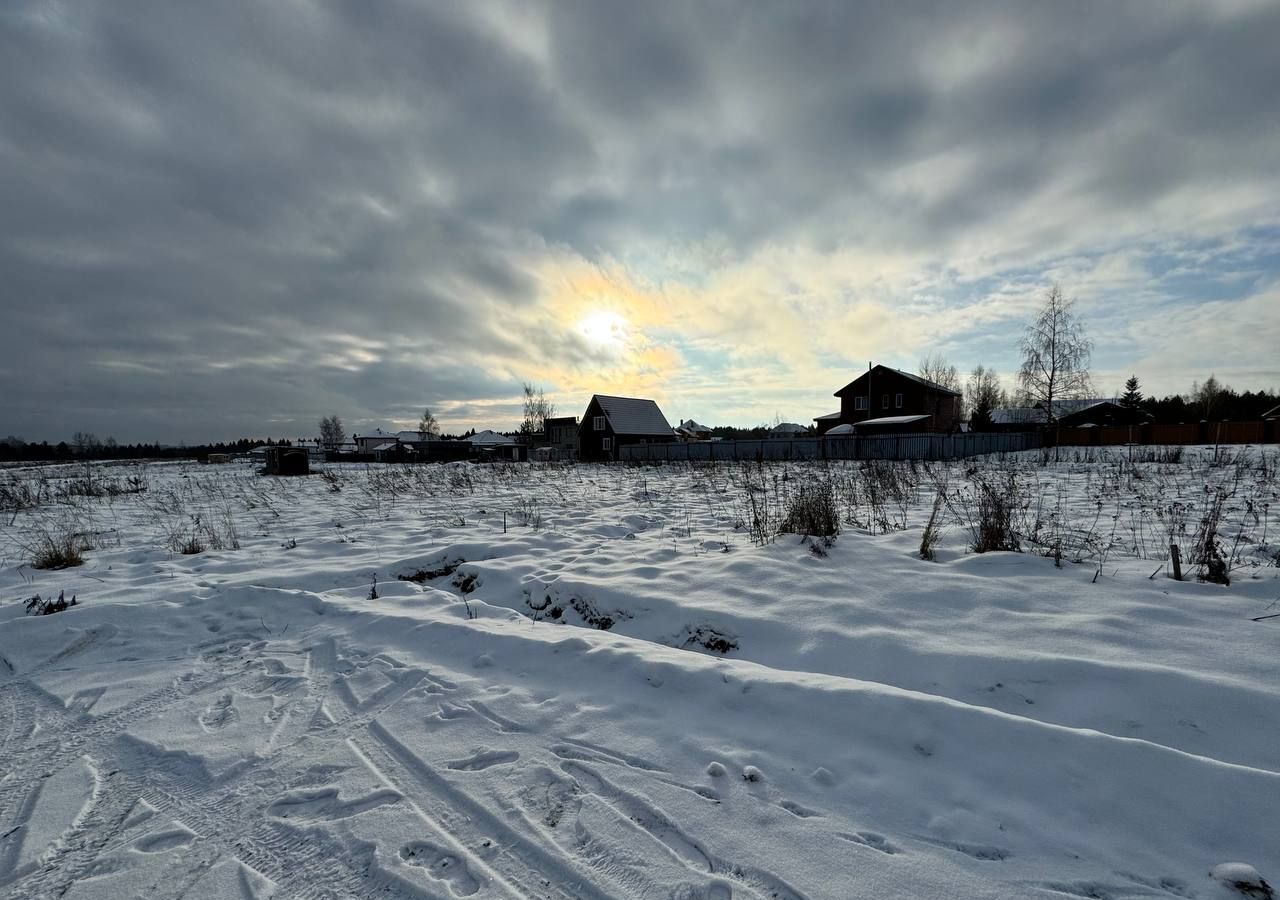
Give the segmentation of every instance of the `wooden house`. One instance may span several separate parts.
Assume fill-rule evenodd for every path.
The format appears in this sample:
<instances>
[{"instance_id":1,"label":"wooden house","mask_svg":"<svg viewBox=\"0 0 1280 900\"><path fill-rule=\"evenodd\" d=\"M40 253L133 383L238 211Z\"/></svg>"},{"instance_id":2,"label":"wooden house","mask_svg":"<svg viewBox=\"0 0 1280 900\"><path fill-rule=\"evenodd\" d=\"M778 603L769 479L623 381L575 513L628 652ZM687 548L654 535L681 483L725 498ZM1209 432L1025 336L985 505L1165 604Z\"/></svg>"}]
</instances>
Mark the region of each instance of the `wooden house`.
<instances>
[{"instance_id":1,"label":"wooden house","mask_svg":"<svg viewBox=\"0 0 1280 900\"><path fill-rule=\"evenodd\" d=\"M676 434L655 402L649 399L594 395L585 411L579 430L579 458L584 461L618 460L620 446L641 443L668 443L676 441Z\"/></svg>"},{"instance_id":2,"label":"wooden house","mask_svg":"<svg viewBox=\"0 0 1280 900\"><path fill-rule=\"evenodd\" d=\"M916 375L882 365L877 365L833 394L841 400L840 412L814 418L820 435L836 425L905 417L926 416L928 420L913 420L911 431L949 432L958 430L962 413L960 393Z\"/></svg>"}]
</instances>

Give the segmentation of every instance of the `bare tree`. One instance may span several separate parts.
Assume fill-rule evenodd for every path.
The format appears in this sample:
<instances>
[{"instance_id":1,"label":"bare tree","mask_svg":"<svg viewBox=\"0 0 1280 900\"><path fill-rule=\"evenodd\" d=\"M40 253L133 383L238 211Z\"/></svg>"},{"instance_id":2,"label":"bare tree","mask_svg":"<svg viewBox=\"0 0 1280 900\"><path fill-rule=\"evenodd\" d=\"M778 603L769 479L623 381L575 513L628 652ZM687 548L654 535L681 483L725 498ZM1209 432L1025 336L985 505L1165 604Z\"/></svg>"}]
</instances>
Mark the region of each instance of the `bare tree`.
<instances>
[{"instance_id":1,"label":"bare tree","mask_svg":"<svg viewBox=\"0 0 1280 900\"><path fill-rule=\"evenodd\" d=\"M1230 389L1219 382L1213 373L1202 383L1194 382L1190 393L1187 398L1188 402L1196 408L1201 418L1206 420L1210 419L1215 411Z\"/></svg>"},{"instance_id":2,"label":"bare tree","mask_svg":"<svg viewBox=\"0 0 1280 900\"><path fill-rule=\"evenodd\" d=\"M919 375L925 379L950 390L961 392L962 386L957 367L948 363L941 353L931 351L922 358L919 364Z\"/></svg>"},{"instance_id":3,"label":"bare tree","mask_svg":"<svg viewBox=\"0 0 1280 900\"><path fill-rule=\"evenodd\" d=\"M83 432L77 431L74 435L72 441L73 445L76 449L76 455L85 456L92 452L96 452L101 447L101 443L95 434L91 432Z\"/></svg>"},{"instance_id":4,"label":"bare tree","mask_svg":"<svg viewBox=\"0 0 1280 900\"><path fill-rule=\"evenodd\" d=\"M1055 285L1047 292L1044 304L1034 321L1028 327L1021 342L1022 362L1018 377L1021 395L1030 403L1042 405L1050 422L1057 420L1056 403L1062 400L1088 396L1092 388L1089 370L1093 345L1074 311L1074 300L1065 298L1059 286Z\"/></svg>"},{"instance_id":5,"label":"bare tree","mask_svg":"<svg viewBox=\"0 0 1280 900\"><path fill-rule=\"evenodd\" d=\"M425 442L434 439L439 433L438 422L428 407L424 409L418 425L418 433L421 441Z\"/></svg>"},{"instance_id":6,"label":"bare tree","mask_svg":"<svg viewBox=\"0 0 1280 900\"><path fill-rule=\"evenodd\" d=\"M344 427L339 417L335 414L321 419L319 423L319 437L320 443L329 448L334 448L344 443L346 439Z\"/></svg>"},{"instance_id":7,"label":"bare tree","mask_svg":"<svg viewBox=\"0 0 1280 900\"><path fill-rule=\"evenodd\" d=\"M994 369L979 365L972 370L965 388L965 400L971 430L986 430L992 425L992 411L1007 404L1007 397L1001 385L999 377Z\"/></svg>"},{"instance_id":8,"label":"bare tree","mask_svg":"<svg viewBox=\"0 0 1280 900\"><path fill-rule=\"evenodd\" d=\"M546 420L555 415L555 407L546 397L541 387L535 389L532 384L527 382L523 384L524 400L524 417L519 432L527 438L546 431Z\"/></svg>"}]
</instances>

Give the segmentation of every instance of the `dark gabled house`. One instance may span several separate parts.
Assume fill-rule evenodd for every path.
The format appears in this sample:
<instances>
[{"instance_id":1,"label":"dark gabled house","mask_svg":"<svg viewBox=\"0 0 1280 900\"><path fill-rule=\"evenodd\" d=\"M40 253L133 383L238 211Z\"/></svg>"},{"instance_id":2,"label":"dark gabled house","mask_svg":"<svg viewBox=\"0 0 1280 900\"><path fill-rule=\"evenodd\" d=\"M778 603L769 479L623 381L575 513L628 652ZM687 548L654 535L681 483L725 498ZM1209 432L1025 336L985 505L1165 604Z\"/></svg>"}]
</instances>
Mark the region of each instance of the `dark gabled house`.
<instances>
[{"instance_id":1,"label":"dark gabled house","mask_svg":"<svg viewBox=\"0 0 1280 900\"><path fill-rule=\"evenodd\" d=\"M668 443L676 440L676 434L654 401L647 399L594 395L585 411L579 430L579 458L583 461L618 460L620 446L642 443Z\"/></svg>"},{"instance_id":2,"label":"dark gabled house","mask_svg":"<svg viewBox=\"0 0 1280 900\"><path fill-rule=\"evenodd\" d=\"M841 400L840 412L814 418L819 435L837 425L849 424L853 425L870 420L892 420L904 417L927 416L925 420L916 420L910 431L950 432L958 429L961 421L961 393L915 375L882 365L875 366L833 394Z\"/></svg>"},{"instance_id":3,"label":"dark gabled house","mask_svg":"<svg viewBox=\"0 0 1280 900\"><path fill-rule=\"evenodd\" d=\"M573 416L564 417L549 417L545 419L544 425L545 433L544 437L546 446L550 449L552 458L568 460L577 458L579 439L579 426L577 418Z\"/></svg>"},{"instance_id":4,"label":"dark gabled house","mask_svg":"<svg viewBox=\"0 0 1280 900\"><path fill-rule=\"evenodd\" d=\"M1085 427L1141 424L1151 419L1150 414L1142 410L1125 407L1113 399L1093 398L1072 398L1053 401L1052 407L1054 415L1050 417L1047 404L1040 402L1030 407L1001 408L992 411L991 417L992 429L998 431L1027 431L1051 425L1062 427Z\"/></svg>"}]
</instances>

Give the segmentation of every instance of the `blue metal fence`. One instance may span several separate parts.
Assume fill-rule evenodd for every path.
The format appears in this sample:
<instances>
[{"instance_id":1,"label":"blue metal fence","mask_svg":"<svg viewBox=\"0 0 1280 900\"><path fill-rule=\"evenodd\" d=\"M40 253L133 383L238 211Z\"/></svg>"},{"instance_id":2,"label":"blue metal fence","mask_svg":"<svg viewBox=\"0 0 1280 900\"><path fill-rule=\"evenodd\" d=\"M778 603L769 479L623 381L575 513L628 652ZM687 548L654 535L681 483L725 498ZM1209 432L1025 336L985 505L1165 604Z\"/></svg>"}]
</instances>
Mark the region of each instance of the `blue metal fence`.
<instances>
[{"instance_id":1,"label":"blue metal fence","mask_svg":"<svg viewBox=\"0 0 1280 900\"><path fill-rule=\"evenodd\" d=\"M1041 448L1043 442L1039 433L914 434L784 439L750 440L628 445L619 448L622 461L679 461L825 459L885 459L892 460L923 459L940 460L961 458L996 452L1014 452Z\"/></svg>"}]
</instances>

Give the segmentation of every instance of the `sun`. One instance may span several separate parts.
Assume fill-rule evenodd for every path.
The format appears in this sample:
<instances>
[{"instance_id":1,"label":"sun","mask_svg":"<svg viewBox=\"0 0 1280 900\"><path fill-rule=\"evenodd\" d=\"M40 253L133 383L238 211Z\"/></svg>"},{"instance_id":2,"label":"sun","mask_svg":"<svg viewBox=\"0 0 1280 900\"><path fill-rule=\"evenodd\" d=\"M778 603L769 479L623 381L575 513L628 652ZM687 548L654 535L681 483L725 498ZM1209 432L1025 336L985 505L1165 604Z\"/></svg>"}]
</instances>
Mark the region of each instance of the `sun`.
<instances>
[{"instance_id":1,"label":"sun","mask_svg":"<svg viewBox=\"0 0 1280 900\"><path fill-rule=\"evenodd\" d=\"M619 350L624 346L627 340L628 324L626 319L616 312L601 309L590 313L578 322L578 331L593 347L609 350Z\"/></svg>"}]
</instances>

